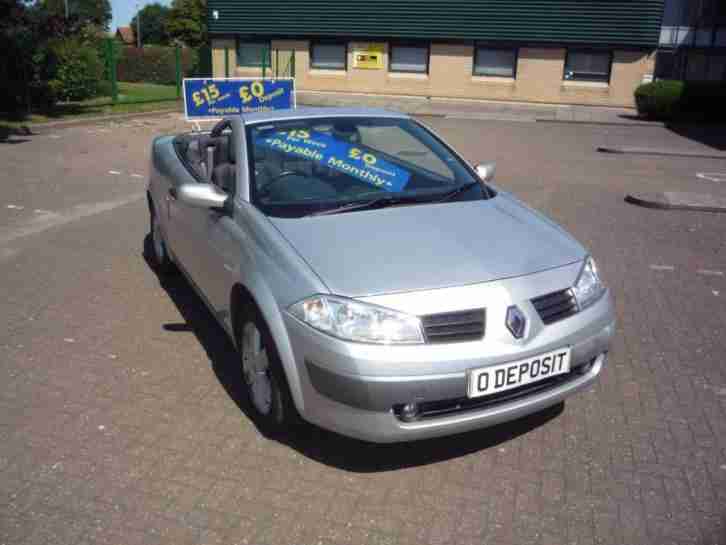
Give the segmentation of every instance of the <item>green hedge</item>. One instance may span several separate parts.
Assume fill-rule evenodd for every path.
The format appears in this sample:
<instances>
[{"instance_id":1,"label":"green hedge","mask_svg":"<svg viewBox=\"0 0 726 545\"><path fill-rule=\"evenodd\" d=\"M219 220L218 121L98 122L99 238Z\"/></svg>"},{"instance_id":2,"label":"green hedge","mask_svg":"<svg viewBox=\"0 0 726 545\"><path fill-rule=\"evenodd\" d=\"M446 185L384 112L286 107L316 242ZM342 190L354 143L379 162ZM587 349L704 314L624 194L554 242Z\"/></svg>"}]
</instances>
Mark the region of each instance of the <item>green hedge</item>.
<instances>
[{"instance_id":1,"label":"green hedge","mask_svg":"<svg viewBox=\"0 0 726 545\"><path fill-rule=\"evenodd\" d=\"M176 80L176 63L174 47L155 46L146 46L142 48L130 47L123 47L117 63L117 80L124 82L140 82L164 84L174 84ZM198 56L196 51L188 48L181 48L181 54L182 76L192 76L198 63Z\"/></svg>"},{"instance_id":2,"label":"green hedge","mask_svg":"<svg viewBox=\"0 0 726 545\"><path fill-rule=\"evenodd\" d=\"M687 82L668 80L661 80L641 85L635 90L635 100L638 112L643 117L668 121L726 121L726 108L724 104L726 97L726 82Z\"/></svg>"},{"instance_id":3,"label":"green hedge","mask_svg":"<svg viewBox=\"0 0 726 545\"><path fill-rule=\"evenodd\" d=\"M103 76L104 66L96 48L77 39L68 38L53 43L50 48L54 70L53 76L48 83L53 96L63 101L79 101L97 96L99 92L99 83Z\"/></svg>"}]
</instances>

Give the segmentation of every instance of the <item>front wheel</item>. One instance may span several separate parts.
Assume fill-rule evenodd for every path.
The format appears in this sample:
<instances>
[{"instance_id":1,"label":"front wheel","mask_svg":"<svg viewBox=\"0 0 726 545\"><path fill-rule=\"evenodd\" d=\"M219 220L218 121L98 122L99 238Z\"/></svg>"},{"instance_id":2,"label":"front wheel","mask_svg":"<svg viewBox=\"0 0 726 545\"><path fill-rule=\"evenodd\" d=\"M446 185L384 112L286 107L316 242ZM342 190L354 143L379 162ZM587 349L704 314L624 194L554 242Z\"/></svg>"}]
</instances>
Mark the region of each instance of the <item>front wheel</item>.
<instances>
[{"instance_id":1,"label":"front wheel","mask_svg":"<svg viewBox=\"0 0 726 545\"><path fill-rule=\"evenodd\" d=\"M273 341L266 325L258 312L251 310L246 312L239 329L237 346L240 354L242 375L255 420L262 432L268 435L276 435L291 429L300 421Z\"/></svg>"}]
</instances>

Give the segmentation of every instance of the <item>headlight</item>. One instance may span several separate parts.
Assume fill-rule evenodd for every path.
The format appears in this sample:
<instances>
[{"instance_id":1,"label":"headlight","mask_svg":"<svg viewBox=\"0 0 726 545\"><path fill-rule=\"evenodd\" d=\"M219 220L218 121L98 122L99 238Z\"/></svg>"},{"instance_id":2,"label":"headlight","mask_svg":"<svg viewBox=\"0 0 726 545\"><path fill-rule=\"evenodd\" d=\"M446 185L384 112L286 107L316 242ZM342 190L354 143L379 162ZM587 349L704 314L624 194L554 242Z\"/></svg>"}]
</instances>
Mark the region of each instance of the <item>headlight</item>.
<instances>
[{"instance_id":1,"label":"headlight","mask_svg":"<svg viewBox=\"0 0 726 545\"><path fill-rule=\"evenodd\" d=\"M415 344L424 342L421 324L419 318L381 307L345 298L327 295L316 295L292 305L288 310L292 315L316 329L342 339L356 342L390 344Z\"/></svg>"},{"instance_id":2,"label":"headlight","mask_svg":"<svg viewBox=\"0 0 726 545\"><path fill-rule=\"evenodd\" d=\"M606 289L599 276L595 260L588 256L573 289L580 310L586 308L595 302L602 296Z\"/></svg>"}]
</instances>

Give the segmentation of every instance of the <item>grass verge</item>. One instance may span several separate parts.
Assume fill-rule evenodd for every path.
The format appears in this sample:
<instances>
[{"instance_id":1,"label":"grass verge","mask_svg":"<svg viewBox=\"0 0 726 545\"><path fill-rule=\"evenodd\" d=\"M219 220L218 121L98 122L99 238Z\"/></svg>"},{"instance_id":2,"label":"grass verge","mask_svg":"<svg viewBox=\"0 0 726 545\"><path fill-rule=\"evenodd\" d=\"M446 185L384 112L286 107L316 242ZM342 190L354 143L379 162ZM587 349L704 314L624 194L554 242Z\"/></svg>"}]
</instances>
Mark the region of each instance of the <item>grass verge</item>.
<instances>
[{"instance_id":1,"label":"grass verge","mask_svg":"<svg viewBox=\"0 0 726 545\"><path fill-rule=\"evenodd\" d=\"M79 118L163 110L175 111L182 109L182 102L176 98L176 88L172 85L163 85L140 83L130 83L120 82L119 88L118 104L113 104L110 96L98 97L81 102L65 103L58 103L51 111L41 112L35 112L19 118L10 116L0 113L0 135L36 123L41 123Z\"/></svg>"}]
</instances>

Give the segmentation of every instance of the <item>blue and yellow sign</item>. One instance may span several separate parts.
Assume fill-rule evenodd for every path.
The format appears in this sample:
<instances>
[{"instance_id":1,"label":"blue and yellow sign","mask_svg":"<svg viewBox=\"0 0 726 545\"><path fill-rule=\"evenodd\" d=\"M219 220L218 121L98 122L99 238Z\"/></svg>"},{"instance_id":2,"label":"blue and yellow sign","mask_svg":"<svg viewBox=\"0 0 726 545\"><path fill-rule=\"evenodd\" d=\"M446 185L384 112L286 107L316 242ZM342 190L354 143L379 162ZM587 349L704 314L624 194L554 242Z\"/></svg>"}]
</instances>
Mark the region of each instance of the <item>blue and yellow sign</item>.
<instances>
[{"instance_id":1,"label":"blue and yellow sign","mask_svg":"<svg viewBox=\"0 0 726 545\"><path fill-rule=\"evenodd\" d=\"M295 108L294 79L248 79L226 78L218 79L190 78L184 80L184 92L185 114L187 119L219 118L232 115Z\"/></svg>"},{"instance_id":2,"label":"blue and yellow sign","mask_svg":"<svg viewBox=\"0 0 726 545\"><path fill-rule=\"evenodd\" d=\"M410 172L380 157L375 152L337 138L328 133L304 129L285 131L277 131L263 135L256 139L256 144L289 155L304 158L321 164L389 192L401 192L410 179Z\"/></svg>"}]
</instances>

